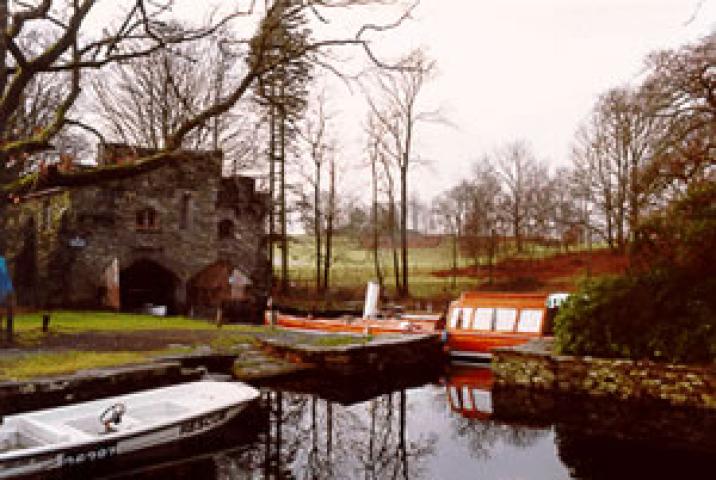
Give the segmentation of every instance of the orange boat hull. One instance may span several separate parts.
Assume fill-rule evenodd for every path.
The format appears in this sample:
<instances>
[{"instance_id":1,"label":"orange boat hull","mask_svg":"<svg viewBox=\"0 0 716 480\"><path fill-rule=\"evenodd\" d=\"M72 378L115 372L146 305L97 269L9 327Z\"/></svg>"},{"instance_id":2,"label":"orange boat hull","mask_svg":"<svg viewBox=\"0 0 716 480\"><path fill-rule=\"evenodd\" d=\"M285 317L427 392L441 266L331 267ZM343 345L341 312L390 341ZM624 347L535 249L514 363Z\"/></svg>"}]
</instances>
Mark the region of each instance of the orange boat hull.
<instances>
[{"instance_id":1,"label":"orange boat hull","mask_svg":"<svg viewBox=\"0 0 716 480\"><path fill-rule=\"evenodd\" d=\"M448 338L447 344L448 348L451 352L465 352L490 353L492 349L500 347L508 347L520 345L528 342L529 340L541 337L538 335L513 335L494 333L460 333L450 332Z\"/></svg>"},{"instance_id":2,"label":"orange boat hull","mask_svg":"<svg viewBox=\"0 0 716 480\"><path fill-rule=\"evenodd\" d=\"M305 317L283 314L276 312L274 325L279 327L292 329L311 330L330 333L375 334L416 333L436 333L437 320L413 320L407 321L398 319L368 320L360 318L319 318ZM271 325L271 313L267 312L265 318L265 325Z\"/></svg>"}]
</instances>

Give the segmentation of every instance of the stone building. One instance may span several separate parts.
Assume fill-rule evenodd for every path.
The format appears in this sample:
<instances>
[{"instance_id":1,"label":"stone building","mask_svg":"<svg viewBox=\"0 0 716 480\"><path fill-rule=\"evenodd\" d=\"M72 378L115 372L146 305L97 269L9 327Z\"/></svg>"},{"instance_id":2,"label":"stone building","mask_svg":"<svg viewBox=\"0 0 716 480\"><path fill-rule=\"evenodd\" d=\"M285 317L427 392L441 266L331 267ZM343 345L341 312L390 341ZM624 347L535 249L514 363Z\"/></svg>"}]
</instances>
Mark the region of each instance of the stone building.
<instances>
[{"instance_id":1,"label":"stone building","mask_svg":"<svg viewBox=\"0 0 716 480\"><path fill-rule=\"evenodd\" d=\"M29 305L97 308L101 307L137 311L152 305L166 307L169 313L207 312L228 300L256 299L264 296L268 268L267 241L265 232L266 196L255 191L253 179L239 176L221 177L221 153L183 152L164 157L145 151L139 152L123 145L107 145L102 149L97 168L72 172L50 169L18 187L12 204L5 207L0 223L0 235L14 280L19 303ZM149 155L145 161L136 161L137 155Z\"/></svg>"}]
</instances>

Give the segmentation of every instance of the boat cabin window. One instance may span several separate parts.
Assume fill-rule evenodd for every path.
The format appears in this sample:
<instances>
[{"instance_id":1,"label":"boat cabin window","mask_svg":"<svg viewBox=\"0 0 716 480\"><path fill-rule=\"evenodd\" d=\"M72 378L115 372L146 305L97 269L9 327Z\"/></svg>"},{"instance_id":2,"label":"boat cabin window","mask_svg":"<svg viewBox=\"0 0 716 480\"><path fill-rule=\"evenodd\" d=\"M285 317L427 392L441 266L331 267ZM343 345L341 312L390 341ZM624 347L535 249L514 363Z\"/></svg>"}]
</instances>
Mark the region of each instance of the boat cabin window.
<instances>
[{"instance_id":1,"label":"boat cabin window","mask_svg":"<svg viewBox=\"0 0 716 480\"><path fill-rule=\"evenodd\" d=\"M450 322L449 324L450 328L455 329L457 328L460 316L462 310L461 309L456 307L452 309L450 317Z\"/></svg>"},{"instance_id":2,"label":"boat cabin window","mask_svg":"<svg viewBox=\"0 0 716 480\"><path fill-rule=\"evenodd\" d=\"M539 309L521 309L517 330L517 331L523 333L539 333L541 330L543 311Z\"/></svg>"},{"instance_id":3,"label":"boat cabin window","mask_svg":"<svg viewBox=\"0 0 716 480\"><path fill-rule=\"evenodd\" d=\"M490 331L493 327L493 323L494 309L490 308L477 308L475 314L474 322L472 327L476 330Z\"/></svg>"},{"instance_id":4,"label":"boat cabin window","mask_svg":"<svg viewBox=\"0 0 716 480\"><path fill-rule=\"evenodd\" d=\"M462 311L462 323L461 328L464 329L470 329L471 325L473 309L471 308L463 308Z\"/></svg>"},{"instance_id":5,"label":"boat cabin window","mask_svg":"<svg viewBox=\"0 0 716 480\"><path fill-rule=\"evenodd\" d=\"M514 308L497 308L496 311L496 315L495 330L503 332L510 332L514 331L517 317L517 310Z\"/></svg>"}]
</instances>

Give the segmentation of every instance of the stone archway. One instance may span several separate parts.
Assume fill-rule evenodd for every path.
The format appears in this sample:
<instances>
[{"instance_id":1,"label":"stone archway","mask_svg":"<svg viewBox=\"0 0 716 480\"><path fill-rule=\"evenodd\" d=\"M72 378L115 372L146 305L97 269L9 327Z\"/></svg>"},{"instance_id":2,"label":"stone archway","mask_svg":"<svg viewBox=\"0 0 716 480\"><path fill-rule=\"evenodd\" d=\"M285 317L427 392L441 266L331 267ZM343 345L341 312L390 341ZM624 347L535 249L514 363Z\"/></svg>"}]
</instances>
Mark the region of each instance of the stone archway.
<instances>
[{"instance_id":1,"label":"stone archway","mask_svg":"<svg viewBox=\"0 0 716 480\"><path fill-rule=\"evenodd\" d=\"M176 296L177 288L180 283L179 278L172 272L156 262L146 259L139 259L120 272L120 302L122 311L141 311L148 304L159 306L163 305L167 307L167 313L172 314L178 313Z\"/></svg>"},{"instance_id":2,"label":"stone archway","mask_svg":"<svg viewBox=\"0 0 716 480\"><path fill-rule=\"evenodd\" d=\"M207 309L213 310L219 307L223 301L231 298L231 287L229 280L233 268L230 263L223 261L217 261L203 269L192 277L187 283L187 304L196 312L202 312Z\"/></svg>"}]
</instances>

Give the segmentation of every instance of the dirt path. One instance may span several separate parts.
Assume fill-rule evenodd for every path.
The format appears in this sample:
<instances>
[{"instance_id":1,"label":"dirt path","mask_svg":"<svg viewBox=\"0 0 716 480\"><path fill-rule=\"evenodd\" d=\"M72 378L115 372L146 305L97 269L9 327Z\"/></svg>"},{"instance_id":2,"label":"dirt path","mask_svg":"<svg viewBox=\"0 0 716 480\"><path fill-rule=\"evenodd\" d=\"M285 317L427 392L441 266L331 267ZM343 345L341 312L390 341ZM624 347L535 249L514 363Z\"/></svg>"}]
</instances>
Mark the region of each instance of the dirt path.
<instances>
[{"instance_id":1,"label":"dirt path","mask_svg":"<svg viewBox=\"0 0 716 480\"><path fill-rule=\"evenodd\" d=\"M31 349L51 350L56 349L66 349L100 351L145 351L158 350L173 346L186 345L184 346L207 345L213 340L224 333L230 333L219 330L215 331L197 330L147 330L143 331L119 332L84 332L71 334L67 333L51 333L39 339L37 343L33 343Z\"/></svg>"}]
</instances>

